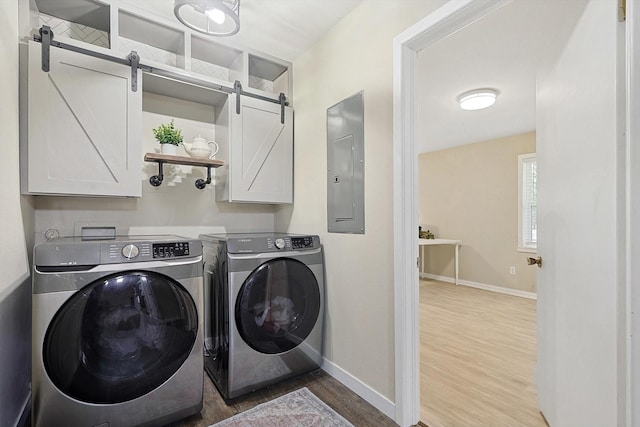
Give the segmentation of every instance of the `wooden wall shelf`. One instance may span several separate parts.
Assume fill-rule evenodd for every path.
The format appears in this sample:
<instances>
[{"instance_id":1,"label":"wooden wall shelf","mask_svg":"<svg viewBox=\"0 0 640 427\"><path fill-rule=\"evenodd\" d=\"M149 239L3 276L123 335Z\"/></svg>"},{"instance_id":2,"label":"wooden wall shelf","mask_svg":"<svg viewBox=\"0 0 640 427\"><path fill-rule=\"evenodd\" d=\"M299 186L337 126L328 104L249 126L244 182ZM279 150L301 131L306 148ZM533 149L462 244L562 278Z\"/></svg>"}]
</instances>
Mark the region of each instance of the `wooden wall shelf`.
<instances>
[{"instance_id":1,"label":"wooden wall shelf","mask_svg":"<svg viewBox=\"0 0 640 427\"><path fill-rule=\"evenodd\" d=\"M158 175L151 176L149 179L151 185L158 186L162 184L163 180L163 163L171 164L206 167L207 169L207 180L200 179L196 180L195 185L197 189L204 189L206 185L211 183L211 168L217 168L224 165L224 161L212 159L187 157L161 154L157 153L146 153L144 157L144 161L158 163L159 171Z\"/></svg>"}]
</instances>

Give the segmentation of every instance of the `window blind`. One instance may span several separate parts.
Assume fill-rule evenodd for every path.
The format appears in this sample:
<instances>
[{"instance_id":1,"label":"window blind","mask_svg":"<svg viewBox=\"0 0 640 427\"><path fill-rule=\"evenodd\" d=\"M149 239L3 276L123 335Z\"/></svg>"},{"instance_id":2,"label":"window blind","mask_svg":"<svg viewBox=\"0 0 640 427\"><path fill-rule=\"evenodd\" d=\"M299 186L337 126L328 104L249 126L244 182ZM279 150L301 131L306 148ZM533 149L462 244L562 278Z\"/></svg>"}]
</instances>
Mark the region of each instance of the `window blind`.
<instances>
[{"instance_id":1,"label":"window blind","mask_svg":"<svg viewBox=\"0 0 640 427\"><path fill-rule=\"evenodd\" d=\"M522 243L524 246L535 247L537 243L537 200L536 181L537 177L536 170L536 157L522 158L522 186L521 190L522 198L521 202L522 204L521 211Z\"/></svg>"}]
</instances>

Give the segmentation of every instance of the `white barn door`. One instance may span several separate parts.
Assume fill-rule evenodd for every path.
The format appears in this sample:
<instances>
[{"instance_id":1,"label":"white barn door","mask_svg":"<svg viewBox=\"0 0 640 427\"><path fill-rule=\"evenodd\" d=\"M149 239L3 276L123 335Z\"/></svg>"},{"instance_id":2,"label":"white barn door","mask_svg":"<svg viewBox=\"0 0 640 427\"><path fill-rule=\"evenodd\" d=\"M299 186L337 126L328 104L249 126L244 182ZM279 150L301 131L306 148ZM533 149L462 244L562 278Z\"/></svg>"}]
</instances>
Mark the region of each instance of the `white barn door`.
<instances>
[{"instance_id":1,"label":"white barn door","mask_svg":"<svg viewBox=\"0 0 640 427\"><path fill-rule=\"evenodd\" d=\"M624 356L618 353L624 323L620 321L624 308L618 305L619 291L623 285L619 261L624 255L621 233L624 226L624 171L622 134L619 130L618 118L624 115L624 105L617 95L618 63L617 2L593 0L563 2L573 8L553 67L539 75L537 85L538 250L543 265L538 274L538 363L536 379L541 410L552 427L573 426L618 426L622 399L619 368Z\"/></svg>"},{"instance_id":2,"label":"white barn door","mask_svg":"<svg viewBox=\"0 0 640 427\"><path fill-rule=\"evenodd\" d=\"M21 101L27 103L27 108L23 108L22 150L23 162L23 192L34 194L55 194L105 196L130 196L139 197L141 193L141 169L142 165L141 134L142 96L140 74L138 70L138 89L135 93L131 88L131 70L128 66L53 47L50 50L50 72L44 72L41 68L41 44L31 41L28 50L28 70L24 70L26 93Z\"/></svg>"}]
</instances>

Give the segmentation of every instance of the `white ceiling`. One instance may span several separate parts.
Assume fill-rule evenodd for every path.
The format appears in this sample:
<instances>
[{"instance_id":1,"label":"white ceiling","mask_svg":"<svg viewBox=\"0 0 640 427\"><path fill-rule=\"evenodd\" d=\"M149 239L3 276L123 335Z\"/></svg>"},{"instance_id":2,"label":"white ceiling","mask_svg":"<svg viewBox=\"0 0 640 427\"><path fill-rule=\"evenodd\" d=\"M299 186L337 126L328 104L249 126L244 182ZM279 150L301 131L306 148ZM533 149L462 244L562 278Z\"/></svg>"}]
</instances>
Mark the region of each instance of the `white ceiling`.
<instances>
[{"instance_id":1,"label":"white ceiling","mask_svg":"<svg viewBox=\"0 0 640 427\"><path fill-rule=\"evenodd\" d=\"M535 130L536 74L551 62L554 28L562 19L562 13L552 14L554 3L548 0L520 0L511 3L477 22L420 52L417 63L417 95L419 115L417 134L418 138L417 150L421 153L527 132ZM462 92L486 87L498 89L499 93L496 104L488 109L475 111L464 111L459 108L457 98Z\"/></svg>"},{"instance_id":2,"label":"white ceiling","mask_svg":"<svg viewBox=\"0 0 640 427\"><path fill-rule=\"evenodd\" d=\"M240 0L240 18L241 24L239 34L227 37L215 37L219 41L228 41L234 44L248 47L274 56L281 59L292 61L309 48L343 17L363 0ZM173 21L178 22L173 13L173 0L120 0L123 2L145 10L150 13L162 16Z\"/></svg>"}]
</instances>

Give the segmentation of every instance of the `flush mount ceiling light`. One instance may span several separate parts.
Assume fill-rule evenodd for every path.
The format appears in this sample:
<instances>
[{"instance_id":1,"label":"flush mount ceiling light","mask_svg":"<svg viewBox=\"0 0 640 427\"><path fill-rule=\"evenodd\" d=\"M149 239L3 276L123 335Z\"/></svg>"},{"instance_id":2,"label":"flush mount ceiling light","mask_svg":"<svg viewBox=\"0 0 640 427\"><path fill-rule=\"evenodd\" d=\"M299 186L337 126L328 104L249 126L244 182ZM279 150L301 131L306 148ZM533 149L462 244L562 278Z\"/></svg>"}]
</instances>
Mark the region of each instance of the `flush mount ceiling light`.
<instances>
[{"instance_id":1,"label":"flush mount ceiling light","mask_svg":"<svg viewBox=\"0 0 640 427\"><path fill-rule=\"evenodd\" d=\"M495 103L498 93L498 91L494 89L475 89L477 90L468 91L457 97L460 107L464 110L478 110L490 107Z\"/></svg>"},{"instance_id":2,"label":"flush mount ceiling light","mask_svg":"<svg viewBox=\"0 0 640 427\"><path fill-rule=\"evenodd\" d=\"M174 0L174 13L178 20L190 29L209 35L220 36L229 36L237 33L240 29L239 10L240 0Z\"/></svg>"}]
</instances>

